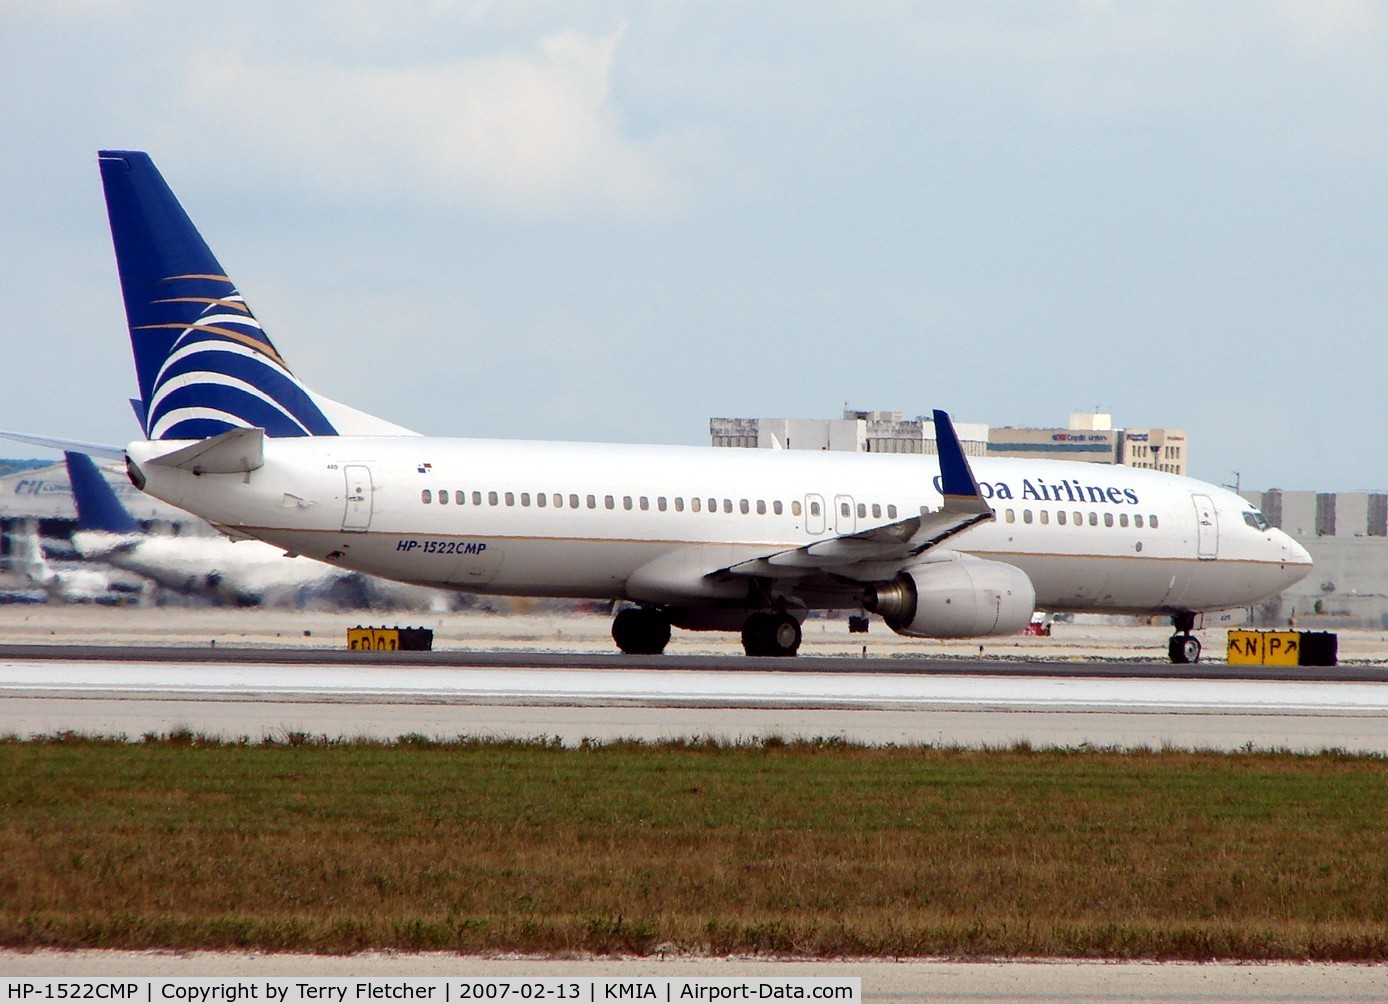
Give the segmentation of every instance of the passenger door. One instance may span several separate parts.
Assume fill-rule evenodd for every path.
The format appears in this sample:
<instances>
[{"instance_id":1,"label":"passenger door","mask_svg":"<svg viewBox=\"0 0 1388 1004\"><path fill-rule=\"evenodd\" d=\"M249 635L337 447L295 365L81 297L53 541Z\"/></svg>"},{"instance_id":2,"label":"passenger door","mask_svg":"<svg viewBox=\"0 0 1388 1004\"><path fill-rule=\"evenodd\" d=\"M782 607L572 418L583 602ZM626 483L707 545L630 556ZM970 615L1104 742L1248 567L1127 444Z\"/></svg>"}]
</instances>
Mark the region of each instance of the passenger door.
<instances>
[{"instance_id":1,"label":"passenger door","mask_svg":"<svg viewBox=\"0 0 1388 1004\"><path fill-rule=\"evenodd\" d=\"M1219 532L1217 511L1211 498L1203 494L1192 494L1192 500L1195 510L1197 526L1197 555L1200 560L1215 560L1218 555Z\"/></svg>"},{"instance_id":2,"label":"passenger door","mask_svg":"<svg viewBox=\"0 0 1388 1004\"><path fill-rule=\"evenodd\" d=\"M370 469L364 465L350 465L344 465L345 489L345 504L342 530L353 532L363 532L369 529L373 510L374 487Z\"/></svg>"}]
</instances>

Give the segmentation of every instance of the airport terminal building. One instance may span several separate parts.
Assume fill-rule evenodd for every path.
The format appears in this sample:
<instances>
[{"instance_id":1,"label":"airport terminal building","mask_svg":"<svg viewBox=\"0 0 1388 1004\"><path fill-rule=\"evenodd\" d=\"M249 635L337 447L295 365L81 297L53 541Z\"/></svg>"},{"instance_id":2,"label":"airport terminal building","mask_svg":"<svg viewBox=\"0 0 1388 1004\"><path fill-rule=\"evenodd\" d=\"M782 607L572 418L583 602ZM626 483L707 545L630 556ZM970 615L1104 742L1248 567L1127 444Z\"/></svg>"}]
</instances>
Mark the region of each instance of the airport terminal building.
<instances>
[{"instance_id":1,"label":"airport terminal building","mask_svg":"<svg viewBox=\"0 0 1388 1004\"><path fill-rule=\"evenodd\" d=\"M1188 467L1187 435L1183 430L1164 428L1114 428L1110 413L1073 413L1066 428L992 427L986 424L955 422L955 429L968 456L1059 460L1122 465L1186 475ZM922 416L907 420L902 412L845 410L841 419L739 418L710 418L710 440L715 447L835 450L880 453L936 454L933 418Z\"/></svg>"}]
</instances>

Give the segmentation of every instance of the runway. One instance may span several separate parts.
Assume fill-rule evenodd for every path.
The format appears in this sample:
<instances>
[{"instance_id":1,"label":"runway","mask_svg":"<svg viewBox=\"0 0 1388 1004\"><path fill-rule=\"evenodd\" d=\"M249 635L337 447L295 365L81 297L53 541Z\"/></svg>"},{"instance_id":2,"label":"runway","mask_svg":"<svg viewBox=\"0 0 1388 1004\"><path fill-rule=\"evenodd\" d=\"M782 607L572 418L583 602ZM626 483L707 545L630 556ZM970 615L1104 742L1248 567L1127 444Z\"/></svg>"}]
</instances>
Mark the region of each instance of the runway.
<instances>
[{"instance_id":1,"label":"runway","mask_svg":"<svg viewBox=\"0 0 1388 1004\"><path fill-rule=\"evenodd\" d=\"M1189 667L1117 662L1067 663L825 658L774 660L705 656L653 662L620 657L522 653L353 653L336 650L95 649L63 646L0 647L0 732L28 736L66 731L134 737L181 728L229 738L305 733L313 736L392 738L409 732L450 739L457 736L556 737L563 741L712 736L729 739L837 737L854 742L1004 745L1292 749L1388 753L1388 674L1380 667L1277 671L1216 665Z\"/></svg>"}]
</instances>

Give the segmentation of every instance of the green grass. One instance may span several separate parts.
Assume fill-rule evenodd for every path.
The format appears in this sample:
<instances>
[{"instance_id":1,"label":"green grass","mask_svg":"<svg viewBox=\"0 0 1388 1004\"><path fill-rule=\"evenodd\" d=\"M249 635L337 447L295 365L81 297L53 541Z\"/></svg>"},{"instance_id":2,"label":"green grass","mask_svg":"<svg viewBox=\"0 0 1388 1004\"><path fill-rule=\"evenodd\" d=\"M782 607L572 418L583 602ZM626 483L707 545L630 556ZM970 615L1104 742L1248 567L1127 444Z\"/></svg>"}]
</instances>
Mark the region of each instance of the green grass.
<instances>
[{"instance_id":1,"label":"green grass","mask_svg":"<svg viewBox=\"0 0 1388 1004\"><path fill-rule=\"evenodd\" d=\"M183 734L137 744L75 739L0 743L0 944L11 946L215 948L341 952L366 948L634 952L669 946L694 951L810 954L1388 960L1388 761L1367 757L1033 750L863 749L832 742L748 746L615 744L568 750L548 743L318 743L214 744Z\"/></svg>"}]
</instances>

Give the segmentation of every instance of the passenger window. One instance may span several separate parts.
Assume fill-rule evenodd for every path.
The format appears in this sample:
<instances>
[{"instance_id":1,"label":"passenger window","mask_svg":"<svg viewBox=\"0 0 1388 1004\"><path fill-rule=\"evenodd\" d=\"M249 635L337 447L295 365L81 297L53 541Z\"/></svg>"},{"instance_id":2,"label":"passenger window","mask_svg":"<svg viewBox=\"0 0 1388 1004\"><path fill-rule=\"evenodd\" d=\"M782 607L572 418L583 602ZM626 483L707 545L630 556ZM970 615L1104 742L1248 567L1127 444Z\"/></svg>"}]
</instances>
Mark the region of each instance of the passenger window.
<instances>
[{"instance_id":1,"label":"passenger window","mask_svg":"<svg viewBox=\"0 0 1388 1004\"><path fill-rule=\"evenodd\" d=\"M784 514L783 503L779 500L774 500L772 504L774 514L779 516Z\"/></svg>"},{"instance_id":2,"label":"passenger window","mask_svg":"<svg viewBox=\"0 0 1388 1004\"><path fill-rule=\"evenodd\" d=\"M505 504L508 506L515 506L515 494L509 491L504 494Z\"/></svg>"},{"instance_id":3,"label":"passenger window","mask_svg":"<svg viewBox=\"0 0 1388 1004\"><path fill-rule=\"evenodd\" d=\"M1104 513L1104 525L1107 527L1113 527L1114 524L1113 515L1112 513Z\"/></svg>"},{"instance_id":4,"label":"passenger window","mask_svg":"<svg viewBox=\"0 0 1388 1004\"><path fill-rule=\"evenodd\" d=\"M1120 526L1126 528L1129 524L1129 518L1127 513L1122 513L1119 517L1119 522Z\"/></svg>"},{"instance_id":5,"label":"passenger window","mask_svg":"<svg viewBox=\"0 0 1388 1004\"><path fill-rule=\"evenodd\" d=\"M1032 511L1028 509L1022 510L1023 523L1030 524L1033 522L1033 516Z\"/></svg>"},{"instance_id":6,"label":"passenger window","mask_svg":"<svg viewBox=\"0 0 1388 1004\"><path fill-rule=\"evenodd\" d=\"M547 498L546 494L541 492L542 493L536 493L535 499L537 507L547 507Z\"/></svg>"},{"instance_id":7,"label":"passenger window","mask_svg":"<svg viewBox=\"0 0 1388 1004\"><path fill-rule=\"evenodd\" d=\"M709 498L708 500L707 511L711 513L716 513L718 510L718 504L716 498Z\"/></svg>"},{"instance_id":8,"label":"passenger window","mask_svg":"<svg viewBox=\"0 0 1388 1004\"><path fill-rule=\"evenodd\" d=\"M645 496L641 496L639 499L639 507L641 511L649 511L649 498Z\"/></svg>"},{"instance_id":9,"label":"passenger window","mask_svg":"<svg viewBox=\"0 0 1388 1004\"><path fill-rule=\"evenodd\" d=\"M1135 527L1140 529L1144 527L1144 517L1140 514L1134 514L1134 523Z\"/></svg>"},{"instance_id":10,"label":"passenger window","mask_svg":"<svg viewBox=\"0 0 1388 1004\"><path fill-rule=\"evenodd\" d=\"M447 505L449 502L449 494L448 490L440 490L438 494L438 503L441 505Z\"/></svg>"},{"instance_id":11,"label":"passenger window","mask_svg":"<svg viewBox=\"0 0 1388 1004\"><path fill-rule=\"evenodd\" d=\"M1005 510L1005 521L1008 523L1015 523L1015 510L1009 508Z\"/></svg>"},{"instance_id":12,"label":"passenger window","mask_svg":"<svg viewBox=\"0 0 1388 1004\"><path fill-rule=\"evenodd\" d=\"M701 511L702 500L698 497L693 497L690 502L691 510L696 513Z\"/></svg>"},{"instance_id":13,"label":"passenger window","mask_svg":"<svg viewBox=\"0 0 1388 1004\"><path fill-rule=\"evenodd\" d=\"M522 506L529 507L531 502L530 493L526 492L522 492L520 496Z\"/></svg>"},{"instance_id":14,"label":"passenger window","mask_svg":"<svg viewBox=\"0 0 1388 1004\"><path fill-rule=\"evenodd\" d=\"M553 493L553 506L556 508L562 508L564 503L564 496L559 493Z\"/></svg>"},{"instance_id":15,"label":"passenger window","mask_svg":"<svg viewBox=\"0 0 1388 1004\"><path fill-rule=\"evenodd\" d=\"M1059 510L1056 515L1057 524L1062 526L1067 524L1067 513L1063 510Z\"/></svg>"},{"instance_id":16,"label":"passenger window","mask_svg":"<svg viewBox=\"0 0 1388 1004\"><path fill-rule=\"evenodd\" d=\"M1041 510L1039 513L1039 522L1043 525L1049 525L1049 510Z\"/></svg>"},{"instance_id":17,"label":"passenger window","mask_svg":"<svg viewBox=\"0 0 1388 1004\"><path fill-rule=\"evenodd\" d=\"M1082 512L1075 511L1073 514L1073 523L1077 526L1082 526L1084 521Z\"/></svg>"},{"instance_id":18,"label":"passenger window","mask_svg":"<svg viewBox=\"0 0 1388 1004\"><path fill-rule=\"evenodd\" d=\"M684 512L684 501L683 497L675 497L674 502L674 508L676 512Z\"/></svg>"},{"instance_id":19,"label":"passenger window","mask_svg":"<svg viewBox=\"0 0 1388 1004\"><path fill-rule=\"evenodd\" d=\"M615 509L615 500L613 495L605 495L604 500L605 508L609 510Z\"/></svg>"},{"instance_id":20,"label":"passenger window","mask_svg":"<svg viewBox=\"0 0 1388 1004\"><path fill-rule=\"evenodd\" d=\"M733 510L732 500L725 498L723 501L723 511L728 514L731 514Z\"/></svg>"},{"instance_id":21,"label":"passenger window","mask_svg":"<svg viewBox=\"0 0 1388 1004\"><path fill-rule=\"evenodd\" d=\"M765 515L767 511L766 502L759 499L756 503L756 510L759 515Z\"/></svg>"},{"instance_id":22,"label":"passenger window","mask_svg":"<svg viewBox=\"0 0 1388 1004\"><path fill-rule=\"evenodd\" d=\"M625 510L630 511L633 507L633 498L630 496L623 496L623 506Z\"/></svg>"},{"instance_id":23,"label":"passenger window","mask_svg":"<svg viewBox=\"0 0 1388 1004\"><path fill-rule=\"evenodd\" d=\"M432 502L432 493L430 489L423 489L421 492L421 501L426 504L427 504Z\"/></svg>"},{"instance_id":24,"label":"passenger window","mask_svg":"<svg viewBox=\"0 0 1388 1004\"><path fill-rule=\"evenodd\" d=\"M579 495L575 494L569 494L569 507L573 509L578 509L580 505Z\"/></svg>"},{"instance_id":25,"label":"passenger window","mask_svg":"<svg viewBox=\"0 0 1388 1004\"><path fill-rule=\"evenodd\" d=\"M895 504L889 504L887 507L888 518L894 520L897 518L897 508Z\"/></svg>"},{"instance_id":26,"label":"passenger window","mask_svg":"<svg viewBox=\"0 0 1388 1004\"><path fill-rule=\"evenodd\" d=\"M1088 520L1090 526L1098 526L1098 514L1094 512L1090 512Z\"/></svg>"},{"instance_id":27,"label":"passenger window","mask_svg":"<svg viewBox=\"0 0 1388 1004\"><path fill-rule=\"evenodd\" d=\"M657 497L657 510L663 512L667 511L667 500L665 496Z\"/></svg>"},{"instance_id":28,"label":"passenger window","mask_svg":"<svg viewBox=\"0 0 1388 1004\"><path fill-rule=\"evenodd\" d=\"M597 508L596 498L593 494L586 495L586 507L591 510Z\"/></svg>"},{"instance_id":29,"label":"passenger window","mask_svg":"<svg viewBox=\"0 0 1388 1004\"><path fill-rule=\"evenodd\" d=\"M497 491L492 491L488 493L489 506L497 506L499 503L499 497Z\"/></svg>"},{"instance_id":30,"label":"passenger window","mask_svg":"<svg viewBox=\"0 0 1388 1004\"><path fill-rule=\"evenodd\" d=\"M865 503L857 503L857 515L859 519L865 519L867 514L867 508Z\"/></svg>"},{"instance_id":31,"label":"passenger window","mask_svg":"<svg viewBox=\"0 0 1388 1004\"><path fill-rule=\"evenodd\" d=\"M1158 520L1158 516L1152 513L1149 517L1149 524L1150 528L1155 529L1159 527Z\"/></svg>"},{"instance_id":32,"label":"passenger window","mask_svg":"<svg viewBox=\"0 0 1388 1004\"><path fill-rule=\"evenodd\" d=\"M466 501L466 492L459 490L455 492L455 498L454 500L456 505L464 505Z\"/></svg>"},{"instance_id":33,"label":"passenger window","mask_svg":"<svg viewBox=\"0 0 1388 1004\"><path fill-rule=\"evenodd\" d=\"M472 493L472 504L479 506L482 504L482 494L479 490Z\"/></svg>"},{"instance_id":34,"label":"passenger window","mask_svg":"<svg viewBox=\"0 0 1388 1004\"><path fill-rule=\"evenodd\" d=\"M840 505L840 513L842 517L846 518L851 515L851 511L849 503L843 501Z\"/></svg>"},{"instance_id":35,"label":"passenger window","mask_svg":"<svg viewBox=\"0 0 1388 1004\"><path fill-rule=\"evenodd\" d=\"M802 515L802 504L798 501L792 501L791 506L792 516L798 517Z\"/></svg>"},{"instance_id":36,"label":"passenger window","mask_svg":"<svg viewBox=\"0 0 1388 1004\"><path fill-rule=\"evenodd\" d=\"M750 507L748 499L741 499L739 503L739 509L741 513L745 515L750 513Z\"/></svg>"},{"instance_id":37,"label":"passenger window","mask_svg":"<svg viewBox=\"0 0 1388 1004\"><path fill-rule=\"evenodd\" d=\"M872 514L874 519L881 518L882 512L881 504L875 503L872 506Z\"/></svg>"},{"instance_id":38,"label":"passenger window","mask_svg":"<svg viewBox=\"0 0 1388 1004\"><path fill-rule=\"evenodd\" d=\"M810 502L810 515L817 517L821 515L821 504L817 501Z\"/></svg>"}]
</instances>

